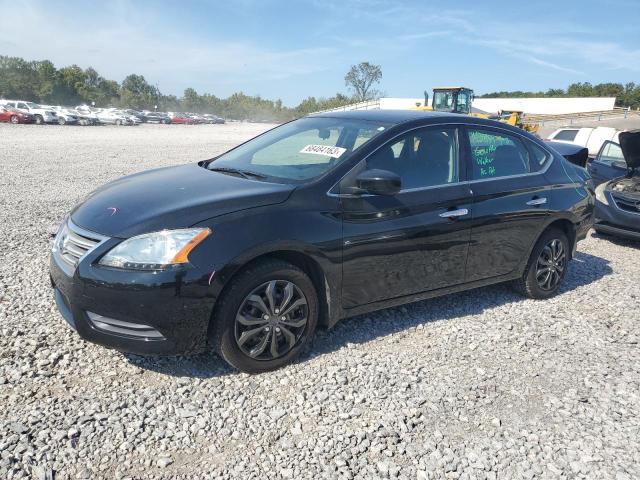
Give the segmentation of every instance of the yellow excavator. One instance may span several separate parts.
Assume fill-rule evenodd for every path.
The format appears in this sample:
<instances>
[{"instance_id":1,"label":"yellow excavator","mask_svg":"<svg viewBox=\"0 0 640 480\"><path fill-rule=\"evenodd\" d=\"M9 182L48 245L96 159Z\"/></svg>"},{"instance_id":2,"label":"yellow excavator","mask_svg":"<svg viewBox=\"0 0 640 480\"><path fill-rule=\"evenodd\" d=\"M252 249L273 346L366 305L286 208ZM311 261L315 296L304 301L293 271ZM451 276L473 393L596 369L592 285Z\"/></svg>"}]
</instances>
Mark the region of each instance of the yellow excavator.
<instances>
[{"instance_id":1,"label":"yellow excavator","mask_svg":"<svg viewBox=\"0 0 640 480\"><path fill-rule=\"evenodd\" d=\"M504 111L498 112L498 115L493 115L472 111L472 104L474 96L474 90L464 87L456 86L454 87L434 87L432 105L428 106L428 95L427 91L424 92L425 98L424 104L416 107L419 110L430 110L444 112L463 114L481 118L490 118L522 129L533 133L537 132L539 125L534 123L528 123L523 120L523 111Z\"/></svg>"}]
</instances>

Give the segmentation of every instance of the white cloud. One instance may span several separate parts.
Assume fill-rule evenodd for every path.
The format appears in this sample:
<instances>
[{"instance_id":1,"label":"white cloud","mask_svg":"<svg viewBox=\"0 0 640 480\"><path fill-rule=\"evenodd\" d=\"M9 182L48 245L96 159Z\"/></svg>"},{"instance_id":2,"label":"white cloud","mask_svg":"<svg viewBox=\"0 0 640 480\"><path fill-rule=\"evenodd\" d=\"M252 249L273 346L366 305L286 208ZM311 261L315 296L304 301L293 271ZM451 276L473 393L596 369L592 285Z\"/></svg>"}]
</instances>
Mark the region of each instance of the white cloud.
<instances>
[{"instance_id":1,"label":"white cloud","mask_svg":"<svg viewBox=\"0 0 640 480\"><path fill-rule=\"evenodd\" d=\"M4 22L0 34L0 53L30 59L51 59L58 67L75 63L83 67L92 66L105 77L120 81L130 73L142 73L152 84L161 81L160 88L167 93L180 93L182 88L198 84L209 91L217 92L220 85L228 93L238 90L243 81L265 80L269 82L331 69L335 49L326 47L279 50L271 49L248 40L218 40L214 42L204 39L184 28L164 29L153 25L152 13L136 11L135 4L120 2L110 5L105 16L89 19L84 15L83 21L60 14L55 3L0 1L0 18L16 18L20 21Z\"/></svg>"}]
</instances>

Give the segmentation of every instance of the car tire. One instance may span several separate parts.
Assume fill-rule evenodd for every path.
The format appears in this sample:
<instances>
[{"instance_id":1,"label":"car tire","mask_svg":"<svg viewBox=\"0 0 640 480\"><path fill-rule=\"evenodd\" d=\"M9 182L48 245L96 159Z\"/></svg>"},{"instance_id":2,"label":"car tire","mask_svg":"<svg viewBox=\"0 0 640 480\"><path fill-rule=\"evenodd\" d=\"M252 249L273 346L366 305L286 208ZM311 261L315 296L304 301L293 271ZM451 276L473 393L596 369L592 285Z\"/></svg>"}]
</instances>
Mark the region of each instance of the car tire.
<instances>
[{"instance_id":1,"label":"car tire","mask_svg":"<svg viewBox=\"0 0 640 480\"><path fill-rule=\"evenodd\" d=\"M66 124L66 120L63 118L59 118L58 120L58 124L60 125L64 125Z\"/></svg>"},{"instance_id":2,"label":"car tire","mask_svg":"<svg viewBox=\"0 0 640 480\"><path fill-rule=\"evenodd\" d=\"M12 115L10 118L10 122L13 124L17 124L19 123L19 119L17 115Z\"/></svg>"},{"instance_id":3,"label":"car tire","mask_svg":"<svg viewBox=\"0 0 640 480\"><path fill-rule=\"evenodd\" d=\"M516 291L527 297L535 299L546 299L556 294L560 287L567 271L570 249L568 238L562 230L556 228L552 228L547 230L540 236L533 249L522 277L512 283Z\"/></svg>"},{"instance_id":4,"label":"car tire","mask_svg":"<svg viewBox=\"0 0 640 480\"><path fill-rule=\"evenodd\" d=\"M118 119L116 121L115 119L115 124L116 126L120 126L122 125L122 121Z\"/></svg>"},{"instance_id":5,"label":"car tire","mask_svg":"<svg viewBox=\"0 0 640 480\"><path fill-rule=\"evenodd\" d=\"M314 334L318 319L318 296L313 283L307 274L297 266L277 259L268 259L251 265L234 277L224 291L215 309L210 330L210 343L219 356L234 368L247 373L259 373L277 369L295 360L309 344ZM253 300L258 297L262 299L262 304ZM278 308L279 304L285 306L281 312ZM273 285L270 295L266 292ZM273 349L274 341L276 356ZM269 314L269 321L265 320Z\"/></svg>"},{"instance_id":6,"label":"car tire","mask_svg":"<svg viewBox=\"0 0 640 480\"><path fill-rule=\"evenodd\" d=\"M41 125L44 124L44 121L42 116L40 115L35 115L35 122L37 125Z\"/></svg>"}]
</instances>

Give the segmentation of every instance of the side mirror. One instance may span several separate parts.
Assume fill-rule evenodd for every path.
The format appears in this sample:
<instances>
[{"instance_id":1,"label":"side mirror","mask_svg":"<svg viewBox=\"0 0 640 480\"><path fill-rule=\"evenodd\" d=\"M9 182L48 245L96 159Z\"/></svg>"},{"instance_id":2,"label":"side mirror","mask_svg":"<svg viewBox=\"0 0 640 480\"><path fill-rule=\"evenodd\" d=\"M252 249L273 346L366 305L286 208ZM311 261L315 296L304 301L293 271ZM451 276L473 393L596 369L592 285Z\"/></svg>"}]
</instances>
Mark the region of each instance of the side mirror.
<instances>
[{"instance_id":1,"label":"side mirror","mask_svg":"<svg viewBox=\"0 0 640 480\"><path fill-rule=\"evenodd\" d=\"M372 169L370 170L365 170L358 175L355 180L356 186L360 191L376 195L395 195L401 190L401 178L396 174L390 171L378 169Z\"/></svg>"}]
</instances>

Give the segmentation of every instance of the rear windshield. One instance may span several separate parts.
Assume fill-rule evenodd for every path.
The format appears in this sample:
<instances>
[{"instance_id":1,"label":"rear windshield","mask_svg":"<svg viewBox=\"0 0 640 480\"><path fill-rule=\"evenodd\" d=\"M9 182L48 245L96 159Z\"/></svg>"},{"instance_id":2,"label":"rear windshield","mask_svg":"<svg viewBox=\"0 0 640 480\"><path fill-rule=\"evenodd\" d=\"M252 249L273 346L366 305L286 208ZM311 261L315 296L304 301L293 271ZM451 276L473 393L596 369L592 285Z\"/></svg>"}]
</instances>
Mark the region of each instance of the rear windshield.
<instances>
[{"instance_id":1,"label":"rear windshield","mask_svg":"<svg viewBox=\"0 0 640 480\"><path fill-rule=\"evenodd\" d=\"M299 183L318 177L345 160L365 143L387 129L389 125L361 120L320 117L307 117L280 126L224 154L208 165L209 169L224 168L239 169L259 174L275 181Z\"/></svg>"},{"instance_id":2,"label":"rear windshield","mask_svg":"<svg viewBox=\"0 0 640 480\"><path fill-rule=\"evenodd\" d=\"M578 132L578 130L562 130L554 136L554 140L573 141L574 141L575 138Z\"/></svg>"}]
</instances>

